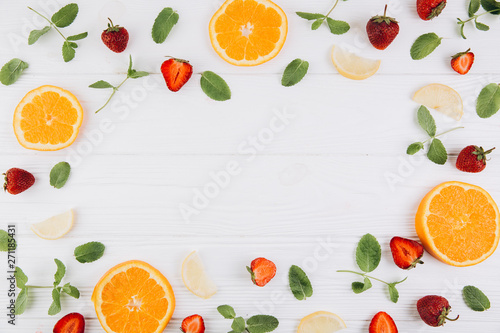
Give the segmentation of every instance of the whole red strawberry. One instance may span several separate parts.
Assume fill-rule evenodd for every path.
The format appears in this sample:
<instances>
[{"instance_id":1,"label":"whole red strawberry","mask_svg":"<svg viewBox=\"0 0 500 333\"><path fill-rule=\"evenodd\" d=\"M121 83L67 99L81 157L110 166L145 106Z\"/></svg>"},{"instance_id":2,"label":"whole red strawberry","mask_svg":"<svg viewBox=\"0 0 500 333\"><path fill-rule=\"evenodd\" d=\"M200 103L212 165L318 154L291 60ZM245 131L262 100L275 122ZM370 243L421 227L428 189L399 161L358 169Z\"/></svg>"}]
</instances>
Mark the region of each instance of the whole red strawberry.
<instances>
[{"instance_id":1,"label":"whole red strawberry","mask_svg":"<svg viewBox=\"0 0 500 333\"><path fill-rule=\"evenodd\" d=\"M393 18L386 16L387 4L384 11L384 15L380 16L375 16L370 19L367 24L366 29L370 42L376 49L383 50L387 48L393 41L399 33L399 26L397 21Z\"/></svg>"},{"instance_id":2,"label":"whole red strawberry","mask_svg":"<svg viewBox=\"0 0 500 333\"><path fill-rule=\"evenodd\" d=\"M186 318L182 321L181 327L181 331L184 333L204 333L205 331L205 327L203 318L199 315L193 315Z\"/></svg>"},{"instance_id":3,"label":"whole red strawberry","mask_svg":"<svg viewBox=\"0 0 500 333\"><path fill-rule=\"evenodd\" d=\"M422 297L417 303L417 309L419 313L421 318L427 325L435 327L441 326L445 324L446 320L455 321L460 317L458 315L455 319L451 319L447 317L451 311L451 307L448 302L446 298L439 296L433 295Z\"/></svg>"},{"instance_id":4,"label":"whole red strawberry","mask_svg":"<svg viewBox=\"0 0 500 333\"><path fill-rule=\"evenodd\" d=\"M394 321L390 315L385 312L378 312L373 318L369 326L369 333L398 333L398 330L396 325Z\"/></svg>"},{"instance_id":5,"label":"whole red strawberry","mask_svg":"<svg viewBox=\"0 0 500 333\"><path fill-rule=\"evenodd\" d=\"M260 287L265 286L276 274L276 265L271 261L265 258L260 257L253 260L250 267L247 266L247 269L251 275L251 278L254 284Z\"/></svg>"},{"instance_id":6,"label":"whole red strawberry","mask_svg":"<svg viewBox=\"0 0 500 333\"><path fill-rule=\"evenodd\" d=\"M440 14L446 5L446 0L417 0L416 7L417 5L417 12L419 16L422 20L430 20L440 15Z\"/></svg>"},{"instance_id":7,"label":"whole red strawberry","mask_svg":"<svg viewBox=\"0 0 500 333\"><path fill-rule=\"evenodd\" d=\"M406 269L410 269L414 268L418 264L423 264L423 260L422 262L421 259L424 253L424 249L422 245L415 241L409 239L398 237L393 237L390 242L390 246L394 262L399 268Z\"/></svg>"},{"instance_id":8,"label":"whole red strawberry","mask_svg":"<svg viewBox=\"0 0 500 333\"><path fill-rule=\"evenodd\" d=\"M462 75L464 75L468 73L472 66L474 62L474 57L475 59L474 53L470 52L470 49L466 50L468 51L458 53L453 56L452 57L451 62L451 66L453 70Z\"/></svg>"},{"instance_id":9,"label":"whole red strawberry","mask_svg":"<svg viewBox=\"0 0 500 333\"><path fill-rule=\"evenodd\" d=\"M482 171L486 168L487 155L492 152L495 148L486 151L481 147L471 145L466 147L462 150L458 156L456 163L456 167L460 170L466 172L473 173L477 173Z\"/></svg>"},{"instance_id":10,"label":"whole red strawberry","mask_svg":"<svg viewBox=\"0 0 500 333\"><path fill-rule=\"evenodd\" d=\"M5 177L4 190L11 194L16 195L23 192L29 188L34 184L35 180L34 176L30 173L22 169L16 168L10 168L5 174L4 172Z\"/></svg>"},{"instance_id":11,"label":"whole red strawberry","mask_svg":"<svg viewBox=\"0 0 500 333\"><path fill-rule=\"evenodd\" d=\"M81 314L77 313L70 313L65 316L59 320L56 324L53 329L53 333L83 333L85 330L85 322L84 318Z\"/></svg>"},{"instance_id":12,"label":"whole red strawberry","mask_svg":"<svg viewBox=\"0 0 500 333\"><path fill-rule=\"evenodd\" d=\"M119 53L123 52L126 48L128 44L129 38L129 34L127 30L123 27L117 26L119 25L114 25L112 21L108 18L110 22L107 29L102 32L101 37L102 41L108 48L114 52Z\"/></svg>"},{"instance_id":13,"label":"whole red strawberry","mask_svg":"<svg viewBox=\"0 0 500 333\"><path fill-rule=\"evenodd\" d=\"M182 59L170 58L162 63L161 67L161 71L166 82L168 89L174 92L179 91L182 87L191 78L193 71L192 67L188 61Z\"/></svg>"}]
</instances>

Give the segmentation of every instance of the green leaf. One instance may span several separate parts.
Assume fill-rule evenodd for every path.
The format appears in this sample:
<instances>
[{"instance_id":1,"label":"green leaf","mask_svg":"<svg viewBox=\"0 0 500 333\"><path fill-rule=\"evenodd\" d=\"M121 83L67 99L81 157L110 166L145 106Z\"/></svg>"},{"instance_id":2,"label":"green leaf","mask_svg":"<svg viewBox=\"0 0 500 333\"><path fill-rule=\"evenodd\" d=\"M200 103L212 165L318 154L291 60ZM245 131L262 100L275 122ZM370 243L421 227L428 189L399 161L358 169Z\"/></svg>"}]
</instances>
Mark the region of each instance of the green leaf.
<instances>
[{"instance_id":1,"label":"green leaf","mask_svg":"<svg viewBox=\"0 0 500 333\"><path fill-rule=\"evenodd\" d=\"M54 287L57 287L60 283L65 275L66 271L66 267L65 266L60 260L56 259L54 259L55 262L57 266L57 270L54 276Z\"/></svg>"},{"instance_id":2,"label":"green leaf","mask_svg":"<svg viewBox=\"0 0 500 333\"><path fill-rule=\"evenodd\" d=\"M399 293L396 287L395 288L396 283L390 283L388 286L390 298L393 303L397 303L399 298Z\"/></svg>"},{"instance_id":3,"label":"green leaf","mask_svg":"<svg viewBox=\"0 0 500 333\"><path fill-rule=\"evenodd\" d=\"M352 285L352 289L354 293L359 294L371 288L372 286L372 284L369 278L365 277L364 280L364 282L353 282Z\"/></svg>"},{"instance_id":4,"label":"green leaf","mask_svg":"<svg viewBox=\"0 0 500 333\"><path fill-rule=\"evenodd\" d=\"M132 70L132 71L129 76L129 78L134 79L140 78L141 77L148 76L149 74L149 73L144 71L140 71Z\"/></svg>"},{"instance_id":5,"label":"green leaf","mask_svg":"<svg viewBox=\"0 0 500 333\"><path fill-rule=\"evenodd\" d=\"M312 26L311 27L312 30L316 30L321 26L324 21L324 18L320 18L313 22Z\"/></svg>"},{"instance_id":6,"label":"green leaf","mask_svg":"<svg viewBox=\"0 0 500 333\"><path fill-rule=\"evenodd\" d=\"M446 163L447 159L447 152L441 140L434 138L436 139L433 139L430 145L427 155L428 158L433 162L440 165L444 165Z\"/></svg>"},{"instance_id":7,"label":"green leaf","mask_svg":"<svg viewBox=\"0 0 500 333\"><path fill-rule=\"evenodd\" d=\"M26 275L18 265L15 270L14 277L15 275L16 281L16 286L21 289L25 288L26 283L28 282L28 278Z\"/></svg>"},{"instance_id":8,"label":"green leaf","mask_svg":"<svg viewBox=\"0 0 500 333\"><path fill-rule=\"evenodd\" d=\"M469 6L468 9L468 13L469 17L473 17L475 13L479 10L480 6L480 0L470 0Z\"/></svg>"},{"instance_id":9,"label":"green leaf","mask_svg":"<svg viewBox=\"0 0 500 333\"><path fill-rule=\"evenodd\" d=\"M326 20L332 34L338 35L342 35L350 30L350 26L347 22L338 20L335 20L327 16Z\"/></svg>"},{"instance_id":10,"label":"green leaf","mask_svg":"<svg viewBox=\"0 0 500 333\"><path fill-rule=\"evenodd\" d=\"M381 247L379 243L375 237L370 234L365 234L361 239L358 244L356 251L356 261L358 265L361 270L367 273L372 271L376 269L380 263L381 257Z\"/></svg>"},{"instance_id":11,"label":"green leaf","mask_svg":"<svg viewBox=\"0 0 500 333\"><path fill-rule=\"evenodd\" d=\"M478 97L476 105L476 111L479 117L484 118L488 118L492 116L497 113L500 108L500 85L495 83L490 83L482 89Z\"/></svg>"},{"instance_id":12,"label":"green leaf","mask_svg":"<svg viewBox=\"0 0 500 333\"><path fill-rule=\"evenodd\" d=\"M103 256L105 248L104 244L97 242L90 242L79 246L75 248L74 253L76 260L82 263L89 263L95 261L99 259Z\"/></svg>"},{"instance_id":13,"label":"green leaf","mask_svg":"<svg viewBox=\"0 0 500 333\"><path fill-rule=\"evenodd\" d=\"M214 100L219 101L225 101L231 99L231 91L229 87L225 81L218 75L211 71L206 71L202 73L200 83L202 89L207 96Z\"/></svg>"},{"instance_id":14,"label":"green leaf","mask_svg":"<svg viewBox=\"0 0 500 333\"><path fill-rule=\"evenodd\" d=\"M80 293L78 289L70 284L71 283L66 283L62 288L61 290L68 295L77 299L80 297Z\"/></svg>"},{"instance_id":15,"label":"green leaf","mask_svg":"<svg viewBox=\"0 0 500 333\"><path fill-rule=\"evenodd\" d=\"M430 112L426 107L422 105L417 112L417 116L419 125L426 131L429 136L434 137L436 134L436 125L435 121Z\"/></svg>"},{"instance_id":16,"label":"green leaf","mask_svg":"<svg viewBox=\"0 0 500 333\"><path fill-rule=\"evenodd\" d=\"M488 298L481 290L476 287L468 285L464 287L462 291L463 296L464 300L468 307L475 311L479 311L479 312L487 310L491 307L490 302Z\"/></svg>"},{"instance_id":17,"label":"green leaf","mask_svg":"<svg viewBox=\"0 0 500 333\"><path fill-rule=\"evenodd\" d=\"M114 86L107 82L102 80L100 80L90 85L89 86L89 87L99 89L111 88L115 88Z\"/></svg>"},{"instance_id":18,"label":"green leaf","mask_svg":"<svg viewBox=\"0 0 500 333\"><path fill-rule=\"evenodd\" d=\"M298 12L296 12L296 13L297 15L302 18L308 20L314 20L322 18L325 18L325 15L317 13Z\"/></svg>"},{"instance_id":19,"label":"green leaf","mask_svg":"<svg viewBox=\"0 0 500 333\"><path fill-rule=\"evenodd\" d=\"M309 63L307 61L299 59L295 59L287 66L283 74L281 84L286 87L292 86L300 82L307 73L309 67Z\"/></svg>"},{"instance_id":20,"label":"green leaf","mask_svg":"<svg viewBox=\"0 0 500 333\"><path fill-rule=\"evenodd\" d=\"M22 289L18 295L18 296L15 302L15 314L17 315L21 315L25 310L27 306L28 300L28 288L22 288Z\"/></svg>"},{"instance_id":21,"label":"green leaf","mask_svg":"<svg viewBox=\"0 0 500 333\"><path fill-rule=\"evenodd\" d=\"M12 59L4 65L2 67L0 71L0 82L7 86L15 83L24 71L26 69L30 66L25 62L17 58Z\"/></svg>"},{"instance_id":22,"label":"green leaf","mask_svg":"<svg viewBox=\"0 0 500 333\"><path fill-rule=\"evenodd\" d=\"M88 36L88 32L83 32L85 33L82 33L75 35L67 37L67 40L72 41L80 40L86 38Z\"/></svg>"},{"instance_id":23,"label":"green leaf","mask_svg":"<svg viewBox=\"0 0 500 333\"><path fill-rule=\"evenodd\" d=\"M72 3L67 5L62 8L52 16L51 20L54 24L56 26L60 28L63 28L69 26L76 19L79 9L77 4L76 3Z\"/></svg>"},{"instance_id":24,"label":"green leaf","mask_svg":"<svg viewBox=\"0 0 500 333\"><path fill-rule=\"evenodd\" d=\"M65 41L63 44L62 51L64 61L67 62L71 61L75 56L75 51L70 42Z\"/></svg>"},{"instance_id":25,"label":"green leaf","mask_svg":"<svg viewBox=\"0 0 500 333\"><path fill-rule=\"evenodd\" d=\"M434 33L428 33L418 37L412 46L410 52L412 59L417 60L423 59L434 51L441 43L442 38Z\"/></svg>"},{"instance_id":26,"label":"green leaf","mask_svg":"<svg viewBox=\"0 0 500 333\"><path fill-rule=\"evenodd\" d=\"M294 296L298 300L304 300L308 297L311 297L313 294L313 289L310 281L305 272L299 267L295 265L291 265L289 272L289 282L290 288Z\"/></svg>"},{"instance_id":27,"label":"green leaf","mask_svg":"<svg viewBox=\"0 0 500 333\"><path fill-rule=\"evenodd\" d=\"M408 146L406 153L409 155L413 155L420 151L420 150L424 149L424 144L421 142L415 142Z\"/></svg>"},{"instance_id":28,"label":"green leaf","mask_svg":"<svg viewBox=\"0 0 500 333\"><path fill-rule=\"evenodd\" d=\"M274 331L278 327L279 323L278 319L272 316L266 315L256 315L251 317L247 321L247 330L251 333L265 333Z\"/></svg>"},{"instance_id":29,"label":"green leaf","mask_svg":"<svg viewBox=\"0 0 500 333\"><path fill-rule=\"evenodd\" d=\"M487 25L477 21L476 19L475 21L475 25L478 30L483 31L487 31L491 28Z\"/></svg>"},{"instance_id":30,"label":"green leaf","mask_svg":"<svg viewBox=\"0 0 500 333\"><path fill-rule=\"evenodd\" d=\"M6 231L0 229L0 251L5 252L6 252L10 250L15 250L17 246L17 244L14 238L9 235Z\"/></svg>"},{"instance_id":31,"label":"green leaf","mask_svg":"<svg viewBox=\"0 0 500 333\"><path fill-rule=\"evenodd\" d=\"M160 44L164 42L172 29L179 20L179 14L175 12L172 8L164 8L159 14L155 20L152 29L152 37L154 41L158 44Z\"/></svg>"},{"instance_id":32,"label":"green leaf","mask_svg":"<svg viewBox=\"0 0 500 333\"><path fill-rule=\"evenodd\" d=\"M62 188L66 183L69 177L71 169L69 163L65 162L60 162L53 167L50 173L50 185L58 189Z\"/></svg>"},{"instance_id":33,"label":"green leaf","mask_svg":"<svg viewBox=\"0 0 500 333\"><path fill-rule=\"evenodd\" d=\"M51 28L50 26L45 26L45 27L39 30L32 30L29 35L28 39L28 43L29 45L33 45L39 38L48 32Z\"/></svg>"},{"instance_id":34,"label":"green leaf","mask_svg":"<svg viewBox=\"0 0 500 333\"><path fill-rule=\"evenodd\" d=\"M500 2L493 0L481 0L481 4L484 9L494 15L500 15Z\"/></svg>"},{"instance_id":35,"label":"green leaf","mask_svg":"<svg viewBox=\"0 0 500 333\"><path fill-rule=\"evenodd\" d=\"M222 305L217 307L218 312L226 319L234 319L236 316L234 309L231 306L227 305Z\"/></svg>"},{"instance_id":36,"label":"green leaf","mask_svg":"<svg viewBox=\"0 0 500 333\"><path fill-rule=\"evenodd\" d=\"M245 322L245 321L242 317L238 317L234 319L232 324L231 326L232 330L236 333L240 333L244 332L246 327Z\"/></svg>"},{"instance_id":37,"label":"green leaf","mask_svg":"<svg viewBox=\"0 0 500 333\"><path fill-rule=\"evenodd\" d=\"M48 314L52 316L58 314L61 310L60 293L59 289L55 288L52 291L52 295L53 301L49 308L48 313Z\"/></svg>"}]
</instances>

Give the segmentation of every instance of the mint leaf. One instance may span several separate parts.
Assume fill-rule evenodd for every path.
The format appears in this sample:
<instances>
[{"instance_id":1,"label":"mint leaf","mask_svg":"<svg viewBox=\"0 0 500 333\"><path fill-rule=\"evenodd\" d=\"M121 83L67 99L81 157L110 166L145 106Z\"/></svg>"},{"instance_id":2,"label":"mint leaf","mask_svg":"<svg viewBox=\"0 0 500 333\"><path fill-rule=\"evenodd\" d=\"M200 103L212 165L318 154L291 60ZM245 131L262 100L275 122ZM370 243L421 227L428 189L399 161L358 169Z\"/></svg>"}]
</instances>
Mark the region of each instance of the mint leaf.
<instances>
[{"instance_id":1,"label":"mint leaf","mask_svg":"<svg viewBox=\"0 0 500 333\"><path fill-rule=\"evenodd\" d=\"M421 127L426 131L429 136L434 137L436 134L436 125L435 121L430 112L426 107L422 105L419 109L417 113L418 122Z\"/></svg>"},{"instance_id":2,"label":"mint leaf","mask_svg":"<svg viewBox=\"0 0 500 333\"><path fill-rule=\"evenodd\" d=\"M311 297L313 294L313 289L310 281L305 272L299 267L295 265L291 265L289 272L289 282L290 288L294 296L298 300L304 300L308 297Z\"/></svg>"},{"instance_id":3,"label":"mint leaf","mask_svg":"<svg viewBox=\"0 0 500 333\"><path fill-rule=\"evenodd\" d=\"M477 18L475 21L475 26L478 30L483 31L487 31L491 28L487 25L477 21Z\"/></svg>"},{"instance_id":4,"label":"mint leaf","mask_svg":"<svg viewBox=\"0 0 500 333\"><path fill-rule=\"evenodd\" d=\"M71 169L69 163L65 162L60 162L53 167L50 173L50 185L58 189L62 188L66 183L69 177Z\"/></svg>"},{"instance_id":5,"label":"mint leaf","mask_svg":"<svg viewBox=\"0 0 500 333\"><path fill-rule=\"evenodd\" d=\"M164 8L159 14L155 20L152 29L152 38L158 45L164 42L172 29L179 20L179 14L175 12L172 8Z\"/></svg>"},{"instance_id":6,"label":"mint leaf","mask_svg":"<svg viewBox=\"0 0 500 333\"><path fill-rule=\"evenodd\" d=\"M338 20L330 19L332 18L328 17L326 19L330 30L332 34L339 35L343 34L349 31L350 30L350 26L347 22Z\"/></svg>"},{"instance_id":7,"label":"mint leaf","mask_svg":"<svg viewBox=\"0 0 500 333\"><path fill-rule=\"evenodd\" d=\"M399 298L399 293L395 286L397 284L395 283L390 283L388 286L388 287L390 298L393 303L397 303Z\"/></svg>"},{"instance_id":8,"label":"mint leaf","mask_svg":"<svg viewBox=\"0 0 500 333\"><path fill-rule=\"evenodd\" d=\"M246 327L245 322L245 321L242 317L238 317L234 319L232 324L231 326L232 330L236 333L240 333L244 332Z\"/></svg>"},{"instance_id":9,"label":"mint leaf","mask_svg":"<svg viewBox=\"0 0 500 333\"><path fill-rule=\"evenodd\" d=\"M469 6L468 9L468 13L469 17L473 17L475 13L479 10L480 6L480 0L470 0Z\"/></svg>"},{"instance_id":10,"label":"mint leaf","mask_svg":"<svg viewBox=\"0 0 500 333\"><path fill-rule=\"evenodd\" d=\"M464 300L468 307L475 311L480 311L478 312L484 311L489 309L491 305L488 298L481 290L476 287L468 285L464 287L462 291L463 296Z\"/></svg>"},{"instance_id":11,"label":"mint leaf","mask_svg":"<svg viewBox=\"0 0 500 333\"><path fill-rule=\"evenodd\" d=\"M54 259L55 262L57 266L57 270L54 276L54 287L57 287L60 283L65 275L66 271L66 267L65 266L60 260L56 259Z\"/></svg>"},{"instance_id":12,"label":"mint leaf","mask_svg":"<svg viewBox=\"0 0 500 333\"><path fill-rule=\"evenodd\" d=\"M424 149L424 144L421 142L414 142L416 143L412 143L407 149L406 153L409 155L413 155L420 151L420 150Z\"/></svg>"},{"instance_id":13,"label":"mint leaf","mask_svg":"<svg viewBox=\"0 0 500 333\"><path fill-rule=\"evenodd\" d=\"M99 259L103 256L105 248L104 244L97 242L90 242L79 246L75 248L74 253L76 260L82 263L89 263L95 261Z\"/></svg>"},{"instance_id":14,"label":"mint leaf","mask_svg":"<svg viewBox=\"0 0 500 333\"><path fill-rule=\"evenodd\" d=\"M266 315L257 315L250 317L247 321L247 330L251 333L265 333L274 331L279 325L278 319L272 316Z\"/></svg>"},{"instance_id":15,"label":"mint leaf","mask_svg":"<svg viewBox=\"0 0 500 333\"><path fill-rule=\"evenodd\" d=\"M494 15L500 15L500 2L493 0L481 0L481 4L484 9Z\"/></svg>"},{"instance_id":16,"label":"mint leaf","mask_svg":"<svg viewBox=\"0 0 500 333\"><path fill-rule=\"evenodd\" d=\"M138 71L132 68L132 66L133 64L131 55L129 55L129 67L127 73L127 77L130 78L134 79L146 76L150 75L149 74L148 72L140 71Z\"/></svg>"},{"instance_id":17,"label":"mint leaf","mask_svg":"<svg viewBox=\"0 0 500 333\"><path fill-rule=\"evenodd\" d=\"M72 297L76 298L77 300L80 296L80 293L78 289L70 284L71 283L67 283L62 287L61 291Z\"/></svg>"},{"instance_id":18,"label":"mint leaf","mask_svg":"<svg viewBox=\"0 0 500 333\"><path fill-rule=\"evenodd\" d=\"M60 294L60 290L58 288L54 288L52 291L52 295L53 301L49 308L48 313L48 314L52 316L58 314L61 310Z\"/></svg>"},{"instance_id":19,"label":"mint leaf","mask_svg":"<svg viewBox=\"0 0 500 333\"><path fill-rule=\"evenodd\" d=\"M82 33L75 35L67 37L67 40L72 41L80 40L86 38L88 36L88 32L83 32L85 33Z\"/></svg>"},{"instance_id":20,"label":"mint leaf","mask_svg":"<svg viewBox=\"0 0 500 333\"><path fill-rule=\"evenodd\" d=\"M211 71L206 71L202 73L200 83L202 89L207 96L214 100L219 101L225 101L231 99L231 92L229 87L225 81L218 75Z\"/></svg>"},{"instance_id":21,"label":"mint leaf","mask_svg":"<svg viewBox=\"0 0 500 333\"><path fill-rule=\"evenodd\" d=\"M380 263L381 257L381 248L379 243L375 237L370 234L365 234L361 239L358 244L356 251L356 261L358 265L361 270L367 273L372 271L376 269Z\"/></svg>"},{"instance_id":22,"label":"mint leaf","mask_svg":"<svg viewBox=\"0 0 500 333\"><path fill-rule=\"evenodd\" d=\"M32 45L42 36L48 32L51 28L50 26L45 26L45 27L39 30L32 30L29 35L28 40L28 45Z\"/></svg>"},{"instance_id":23,"label":"mint leaf","mask_svg":"<svg viewBox=\"0 0 500 333\"><path fill-rule=\"evenodd\" d=\"M321 26L324 21L324 18L320 18L313 22L312 26L311 27L312 30L316 30Z\"/></svg>"},{"instance_id":24,"label":"mint leaf","mask_svg":"<svg viewBox=\"0 0 500 333\"><path fill-rule=\"evenodd\" d=\"M372 286L372 284L369 278L365 277L364 280L364 282L353 282L352 285L352 289L354 293L359 294L371 288Z\"/></svg>"},{"instance_id":25,"label":"mint leaf","mask_svg":"<svg viewBox=\"0 0 500 333\"><path fill-rule=\"evenodd\" d=\"M497 113L500 108L500 85L495 83L490 83L482 89L478 97L476 105L476 111L479 117L484 118L488 118L492 116Z\"/></svg>"},{"instance_id":26,"label":"mint leaf","mask_svg":"<svg viewBox=\"0 0 500 333\"><path fill-rule=\"evenodd\" d=\"M16 281L16 286L21 289L24 289L28 281L28 277L26 275L18 265L15 270L14 277L15 275Z\"/></svg>"},{"instance_id":27,"label":"mint leaf","mask_svg":"<svg viewBox=\"0 0 500 333\"><path fill-rule=\"evenodd\" d=\"M99 89L111 88L115 88L114 86L107 82L102 80L100 80L90 85L89 86L89 87Z\"/></svg>"},{"instance_id":28,"label":"mint leaf","mask_svg":"<svg viewBox=\"0 0 500 333\"><path fill-rule=\"evenodd\" d=\"M10 250L15 250L17 246L15 239L10 236L6 231L2 230L0 230L0 251L5 252L9 251Z\"/></svg>"},{"instance_id":29,"label":"mint leaf","mask_svg":"<svg viewBox=\"0 0 500 333\"><path fill-rule=\"evenodd\" d=\"M325 18L325 15L317 13L298 12L296 12L296 13L297 15L302 18L308 20L314 20L322 18Z\"/></svg>"},{"instance_id":30,"label":"mint leaf","mask_svg":"<svg viewBox=\"0 0 500 333\"><path fill-rule=\"evenodd\" d=\"M72 3L63 7L57 12L52 16L51 20L54 24L56 26L60 28L63 28L69 26L76 19L79 9L77 4L76 3Z\"/></svg>"},{"instance_id":31,"label":"mint leaf","mask_svg":"<svg viewBox=\"0 0 500 333\"><path fill-rule=\"evenodd\" d=\"M63 44L62 51L64 61L67 62L71 61L75 56L75 51L73 47L73 44L75 43L71 43L67 41L66 40Z\"/></svg>"},{"instance_id":32,"label":"mint leaf","mask_svg":"<svg viewBox=\"0 0 500 333\"><path fill-rule=\"evenodd\" d=\"M283 74L282 80L281 82L283 86L288 87L292 86L300 82L307 73L309 67L309 63L307 61L299 59L295 59L287 66Z\"/></svg>"},{"instance_id":33,"label":"mint leaf","mask_svg":"<svg viewBox=\"0 0 500 333\"><path fill-rule=\"evenodd\" d=\"M28 288L22 288L22 289L18 295L18 296L15 302L15 314L17 315L21 315L25 310L27 306L28 298Z\"/></svg>"},{"instance_id":34,"label":"mint leaf","mask_svg":"<svg viewBox=\"0 0 500 333\"><path fill-rule=\"evenodd\" d=\"M413 60L419 60L424 58L433 52L441 43L442 38L434 33L428 33L418 37L413 44L410 51L411 56Z\"/></svg>"},{"instance_id":35,"label":"mint leaf","mask_svg":"<svg viewBox=\"0 0 500 333\"><path fill-rule=\"evenodd\" d=\"M4 65L2 67L0 71L0 82L7 86L15 83L24 71L26 69L30 66L25 62L17 58L12 59Z\"/></svg>"},{"instance_id":36,"label":"mint leaf","mask_svg":"<svg viewBox=\"0 0 500 333\"><path fill-rule=\"evenodd\" d=\"M222 305L217 307L218 312L226 319L234 319L236 316L234 309L231 306L227 305Z\"/></svg>"},{"instance_id":37,"label":"mint leaf","mask_svg":"<svg viewBox=\"0 0 500 333\"><path fill-rule=\"evenodd\" d=\"M446 163L447 159L447 152L443 144L440 139L434 138L436 139L433 139L430 145L429 150L427 154L427 157L433 162L440 165L444 165Z\"/></svg>"}]
</instances>

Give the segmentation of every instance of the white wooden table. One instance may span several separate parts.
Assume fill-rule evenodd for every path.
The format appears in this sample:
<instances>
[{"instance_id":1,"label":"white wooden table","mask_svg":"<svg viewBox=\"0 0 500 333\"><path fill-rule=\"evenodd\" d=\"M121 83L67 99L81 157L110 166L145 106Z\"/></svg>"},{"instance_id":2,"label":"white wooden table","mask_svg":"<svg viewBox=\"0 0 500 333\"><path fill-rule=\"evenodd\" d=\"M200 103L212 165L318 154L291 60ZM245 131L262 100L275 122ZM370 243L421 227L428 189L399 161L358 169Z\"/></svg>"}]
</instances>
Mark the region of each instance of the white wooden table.
<instances>
[{"instance_id":1,"label":"white wooden table","mask_svg":"<svg viewBox=\"0 0 500 333\"><path fill-rule=\"evenodd\" d=\"M334 311L348 323L345 332L366 332L373 314L382 310L392 314L401 332L431 332L416 313L416 301L424 295L437 294L447 297L460 320L442 327L439 332L497 332L500 328L500 256L498 252L482 264L468 268L453 268L425 254L425 264L407 273L394 266L387 243L394 234L415 239L414 214L421 198L434 186L444 181L457 180L483 186L500 203L500 159L495 152L485 172L474 175L459 172L453 164L460 149L469 144L500 148L500 115L483 121L475 113L475 100L483 85L500 81L499 17L484 17L493 29L481 33L467 26L467 41L457 35L456 17L466 18L466 0L450 1L440 17L431 22L421 21L415 13L415 0L389 0L389 13L400 21L401 33L386 51L376 51L368 42L364 28L369 17L383 11L385 0L362 0L342 1L331 17L348 21L353 29L343 36L334 36L324 27L312 32L309 23L295 15L294 11L327 12L333 0L276 0L289 16L289 36L278 58L254 68L238 68L221 61L210 45L207 26L220 1L172 1L81 0L79 18L65 31L77 33L88 31L90 37L80 42L75 59L69 63L62 62L60 37L53 31L28 47L27 34L44 23L27 9L28 5L50 14L68 2L60 0L2 1L0 8L0 64L18 56L31 65L20 80L10 87L0 86L0 171L16 166L32 171L37 180L33 188L20 196L0 195L1 229L12 223L17 226L18 262L34 284L50 284L55 270L55 256L68 266L67 278L83 292L79 300L64 298L62 314L51 318L46 314L51 301L48 290L34 291L27 312L18 318L15 328L6 323L7 281L0 278L0 332L49 333L60 316L76 310L87 318L87 333L102 332L89 297L96 282L107 269L125 260L142 259L160 269L173 285L178 305L166 332L177 332L182 318L197 312L205 318L208 333L228 332L231 325L216 312L217 305L231 304L240 315L272 314L281 320L277 332L295 332L301 317L318 310ZM75 92L86 112L80 136L71 148L57 152L37 152L26 150L17 143L12 128L13 109L28 90L50 83ZM466 112L459 124L432 112L441 131L461 124L466 127L443 138L451 157L445 166L435 165L419 154L411 159L405 153L408 144L426 137L414 119L418 105L410 97L421 86L436 82L450 85L462 95ZM349 286L357 277L335 272L339 269L355 269L354 252L358 239L368 231L378 238L383 248L383 258L374 275L391 281L409 276L399 288L401 297L398 304L391 303L383 285L377 284L365 294L354 295ZM379 73L365 81L351 81L337 74L329 58L333 44L348 47L364 56L383 59ZM210 301L192 295L181 282L180 267L183 257L196 248L220 290ZM158 70L166 54L191 60L196 74L178 94L168 91ZM29 225L71 208L76 212L76 224L69 234L57 241L42 240L30 231ZM112 105L97 115L93 113L107 98L109 91L91 90L88 85L101 79L117 84L123 77L131 53L137 69L154 73L148 78L128 81L116 96ZM194 194L212 182L212 174L224 170L229 163L238 165L238 172L204 204L196 206L199 212L186 220L180 213L180 205L193 205ZM108 17L128 29L132 38L124 54L112 54L99 39ZM233 95L229 102L211 101L199 88L200 72L214 70L228 82ZM179 11L180 19L165 43L157 46L150 37L151 24L160 10L168 5ZM287 271L292 263L304 267L314 286L314 297L301 302L294 299L287 284ZM260 255L277 263L278 275L265 289L252 286L245 266ZM409 49L416 36L433 31L446 39L432 55L422 61L411 61ZM490 297L492 308L482 314L469 310L460 297L463 285L476 285ZM288 89L279 84L285 66L296 57L310 61L309 74L297 85ZM106 244L105 257L94 263L82 265L71 257L75 246L95 240ZM468 76L459 76L449 68L449 56L472 47L477 60ZM70 180L62 190L50 188L48 176L52 166L66 159L73 167ZM269 129L277 114L289 116L278 129ZM2 270L7 270L6 254L0 254ZM249 149L257 139L258 149Z\"/></svg>"}]
</instances>

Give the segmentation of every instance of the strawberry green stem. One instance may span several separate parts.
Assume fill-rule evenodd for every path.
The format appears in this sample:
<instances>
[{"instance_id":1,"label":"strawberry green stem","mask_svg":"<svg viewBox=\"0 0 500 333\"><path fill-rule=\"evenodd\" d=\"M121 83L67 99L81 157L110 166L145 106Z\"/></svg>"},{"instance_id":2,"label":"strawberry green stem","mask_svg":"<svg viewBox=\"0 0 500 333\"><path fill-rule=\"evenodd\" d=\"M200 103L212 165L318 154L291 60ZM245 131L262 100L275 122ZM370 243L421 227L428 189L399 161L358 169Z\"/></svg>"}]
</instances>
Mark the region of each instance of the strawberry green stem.
<instances>
[{"instance_id":1,"label":"strawberry green stem","mask_svg":"<svg viewBox=\"0 0 500 333\"><path fill-rule=\"evenodd\" d=\"M66 42L67 40L67 39L61 32L53 23L53 22L43 15L37 11L32 8L28 6L28 9L32 10L34 12L46 20L51 26L55 28L55 29L62 37Z\"/></svg>"},{"instance_id":2,"label":"strawberry green stem","mask_svg":"<svg viewBox=\"0 0 500 333\"><path fill-rule=\"evenodd\" d=\"M354 271L348 270L337 270L337 272L342 272L351 273L355 274L378 281L387 285L391 285L391 284L382 280L366 274L367 273L362 273ZM408 278L406 276L406 278L398 282L394 283L391 283L393 284L399 284L403 282Z\"/></svg>"}]
</instances>

